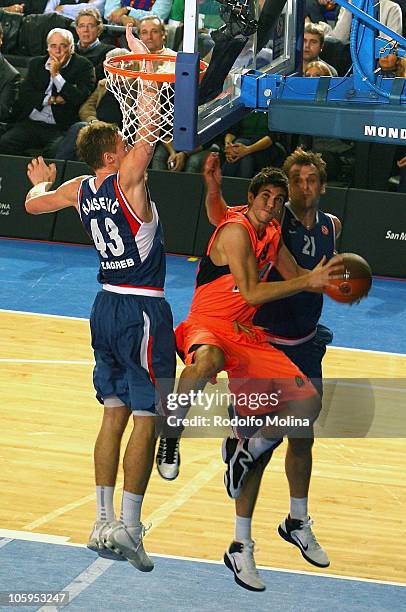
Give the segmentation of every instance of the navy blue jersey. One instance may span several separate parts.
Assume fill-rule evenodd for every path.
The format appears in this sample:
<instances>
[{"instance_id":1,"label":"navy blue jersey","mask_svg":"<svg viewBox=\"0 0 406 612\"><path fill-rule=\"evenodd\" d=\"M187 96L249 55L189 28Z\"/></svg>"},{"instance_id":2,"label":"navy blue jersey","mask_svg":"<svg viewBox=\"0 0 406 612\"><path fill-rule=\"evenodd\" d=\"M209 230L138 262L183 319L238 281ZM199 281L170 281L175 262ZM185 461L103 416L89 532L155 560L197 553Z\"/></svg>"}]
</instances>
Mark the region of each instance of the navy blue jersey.
<instances>
[{"instance_id":1,"label":"navy blue jersey","mask_svg":"<svg viewBox=\"0 0 406 612\"><path fill-rule=\"evenodd\" d=\"M302 342L314 333L322 311L323 299L322 293L302 292L293 296L266 303L259 308L254 318L254 323L265 328L271 336L271 341L275 344L293 344ZM296 217L287 203L285 207L284 217L281 224L284 243L295 258L298 264L305 269L313 269L325 254L329 260L333 255L335 246L335 228L332 217L321 211L317 211L316 224L308 231ZM270 271L268 281L283 280L275 268Z\"/></svg>"},{"instance_id":2,"label":"navy blue jersey","mask_svg":"<svg viewBox=\"0 0 406 612\"><path fill-rule=\"evenodd\" d=\"M153 218L148 224L139 219L126 200L119 183L119 173L108 176L97 191L95 184L95 177L87 177L82 181L78 195L78 206L80 217L85 229L92 239L97 250L100 262L98 281L105 285L136 287L147 290L163 289L166 269L165 255L162 230L155 204L151 202Z\"/></svg>"}]
</instances>

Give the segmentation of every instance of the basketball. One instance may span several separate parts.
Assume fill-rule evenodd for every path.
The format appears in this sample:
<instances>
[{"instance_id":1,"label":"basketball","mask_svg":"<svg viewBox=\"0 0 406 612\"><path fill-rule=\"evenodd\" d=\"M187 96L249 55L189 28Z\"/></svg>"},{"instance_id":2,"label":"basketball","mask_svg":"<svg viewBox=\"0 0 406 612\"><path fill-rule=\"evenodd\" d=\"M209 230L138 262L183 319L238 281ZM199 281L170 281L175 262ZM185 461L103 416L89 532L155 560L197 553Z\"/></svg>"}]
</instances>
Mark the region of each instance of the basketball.
<instances>
[{"instance_id":1,"label":"basketball","mask_svg":"<svg viewBox=\"0 0 406 612\"><path fill-rule=\"evenodd\" d=\"M367 261L359 255L352 253L345 253L341 255L343 256L345 269L342 279L334 279L329 282L333 287L324 292L334 300L338 302L351 304L365 298L368 294L372 284L372 278L371 269Z\"/></svg>"}]
</instances>

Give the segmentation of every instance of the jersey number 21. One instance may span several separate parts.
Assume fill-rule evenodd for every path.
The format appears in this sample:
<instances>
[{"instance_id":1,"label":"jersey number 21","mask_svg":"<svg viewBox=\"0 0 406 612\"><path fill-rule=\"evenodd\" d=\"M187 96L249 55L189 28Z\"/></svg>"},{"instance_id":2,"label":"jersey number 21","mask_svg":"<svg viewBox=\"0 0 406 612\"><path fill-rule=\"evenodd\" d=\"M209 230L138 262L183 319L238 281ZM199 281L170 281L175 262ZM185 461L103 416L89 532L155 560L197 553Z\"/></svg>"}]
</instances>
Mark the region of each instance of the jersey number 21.
<instances>
[{"instance_id":1,"label":"jersey number 21","mask_svg":"<svg viewBox=\"0 0 406 612\"><path fill-rule=\"evenodd\" d=\"M316 249L314 236L310 236L304 235L304 245L302 249L302 253L306 255L314 257Z\"/></svg>"}]
</instances>

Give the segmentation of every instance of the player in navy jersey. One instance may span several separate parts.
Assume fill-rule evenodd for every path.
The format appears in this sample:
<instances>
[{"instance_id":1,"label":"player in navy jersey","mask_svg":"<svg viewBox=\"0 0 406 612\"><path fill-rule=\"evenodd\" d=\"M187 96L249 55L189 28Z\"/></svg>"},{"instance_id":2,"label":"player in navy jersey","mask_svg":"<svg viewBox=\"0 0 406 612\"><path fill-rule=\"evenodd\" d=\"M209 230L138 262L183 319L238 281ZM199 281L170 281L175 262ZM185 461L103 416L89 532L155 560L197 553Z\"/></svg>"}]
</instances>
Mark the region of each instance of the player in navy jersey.
<instances>
[{"instance_id":1,"label":"player in navy jersey","mask_svg":"<svg viewBox=\"0 0 406 612\"><path fill-rule=\"evenodd\" d=\"M341 222L334 216L319 211L319 200L325 192L327 178L325 164L320 155L298 149L285 160L284 169L288 177L289 199L281 219L283 241L301 267L311 269L325 256L330 259L335 251L335 240L341 230ZM294 364L309 377L322 396L321 364L327 345L332 339L332 331L319 324L323 301L322 294L303 292L290 297L270 302L261 306L254 317L254 323L265 328L273 345L285 353ZM289 438L285 464L290 491L290 514L279 526L278 533L287 541L297 546L306 560L319 567L329 566L328 556L318 543L311 529L312 522L308 514L308 495L312 466L312 451L313 439ZM239 497L235 500L236 510L235 538L224 556L225 563L233 572L237 583L250 590L263 590L265 586L258 575L255 564L251 531L252 520L263 472L271 457L273 448L258 458L255 467L248 472ZM222 197L207 198L208 216L212 224L217 225L223 217L226 204ZM267 280L282 280L275 268ZM236 434L244 438L244 431L240 430ZM230 406L230 416L234 416L233 407ZM280 440L274 442L276 447Z\"/></svg>"},{"instance_id":2,"label":"player in navy jersey","mask_svg":"<svg viewBox=\"0 0 406 612\"><path fill-rule=\"evenodd\" d=\"M63 184L54 191L50 191L56 176L55 165L47 166L41 157L33 160L28 167L28 175L34 186L26 197L26 210L33 214L52 212L71 206L77 209L84 227L93 240L100 262L98 280L103 285L93 304L90 323L95 360L94 383L98 400L104 405L103 420L94 451L97 507L97 518L87 546L105 557L127 560L140 571L150 571L155 567L143 548L144 528L140 520L141 507L153 464L155 445L155 417L171 388L175 373L175 347L171 309L164 297L165 257L162 230L155 205L150 199L145 182L145 171L151 159L154 148L150 143L141 118L134 146L128 150L116 126L101 122L89 124L80 131L77 143L81 158L95 170L95 176L81 176ZM133 427L124 456L124 484L120 520L115 520L113 497L118 468L121 438L132 413ZM153 105L140 97L137 102L147 111L145 121L155 121Z\"/></svg>"}]
</instances>

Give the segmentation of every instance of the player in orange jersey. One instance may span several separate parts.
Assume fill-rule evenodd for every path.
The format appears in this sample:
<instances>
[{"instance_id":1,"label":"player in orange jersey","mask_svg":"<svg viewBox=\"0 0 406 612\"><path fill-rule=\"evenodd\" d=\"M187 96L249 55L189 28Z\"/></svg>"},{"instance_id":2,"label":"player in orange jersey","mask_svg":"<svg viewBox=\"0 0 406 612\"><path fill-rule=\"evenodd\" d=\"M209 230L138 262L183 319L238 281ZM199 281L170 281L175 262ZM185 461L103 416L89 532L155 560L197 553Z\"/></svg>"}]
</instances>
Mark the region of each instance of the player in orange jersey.
<instances>
[{"instance_id":1,"label":"player in orange jersey","mask_svg":"<svg viewBox=\"0 0 406 612\"><path fill-rule=\"evenodd\" d=\"M231 392L246 398L253 389L266 393L281 392L281 400L276 407L268 405L262 406L255 411L255 416L263 417L277 410L280 418L299 416L313 423L320 409L319 397L313 386L283 353L271 346L261 329L252 325L252 318L259 305L306 290L319 292L328 287L330 278L343 270L341 257L335 257L326 264L324 259L311 271L300 268L282 242L278 218L287 195L287 183L285 175L280 170L266 169L252 179L248 194L248 207L234 208L216 230L209 244L207 253L199 267L195 292L188 317L176 330L178 350L186 365L179 382L178 394L201 390L209 380L222 370L228 371ZM261 436L243 441L231 440L222 451L228 466L226 484L230 496L237 497L244 477L253 461L266 450L273 447L287 431L276 427L261 428ZM168 479L177 478L179 462L178 440L168 435L161 439L157 462L160 475ZM206 162L205 177L209 192L215 175L221 183L217 154L212 154ZM273 283L262 283L273 263L287 280ZM254 414L247 403L239 402L238 411L242 417Z\"/></svg>"},{"instance_id":2,"label":"player in orange jersey","mask_svg":"<svg viewBox=\"0 0 406 612\"><path fill-rule=\"evenodd\" d=\"M311 270L324 254L329 260L335 252L335 238L342 226L337 218L322 212L319 208L319 201L325 190L327 177L324 163L320 156L312 152L298 149L285 161L284 168L288 178L290 200L285 205L281 222L282 234L285 244L302 267ZM313 383L322 398L322 378L321 361L332 336L330 330L319 324L323 300L322 294L302 292L293 296L266 303L257 310L253 320L255 324L264 327L270 342L289 357ZM297 546L305 560L319 567L327 567L329 563L328 555L317 541L312 529L313 522L308 515L308 495L312 466L313 435L304 437L288 436L285 469L290 491L290 513L279 525L278 532L287 541ZM251 531L251 524L263 472L272 455L272 450L258 458L255 465L246 476L239 496L236 500L235 538L224 554L225 564L233 571L236 582L247 589L261 590L266 587L256 572ZM210 193L206 199L207 214L211 223L217 227L236 207L229 208L222 197L219 183L213 176L209 178ZM266 281L271 282L283 280L276 269L272 269ZM237 426L234 433L238 437L245 437L244 427ZM233 417L233 406L229 405L229 414Z\"/></svg>"}]
</instances>

